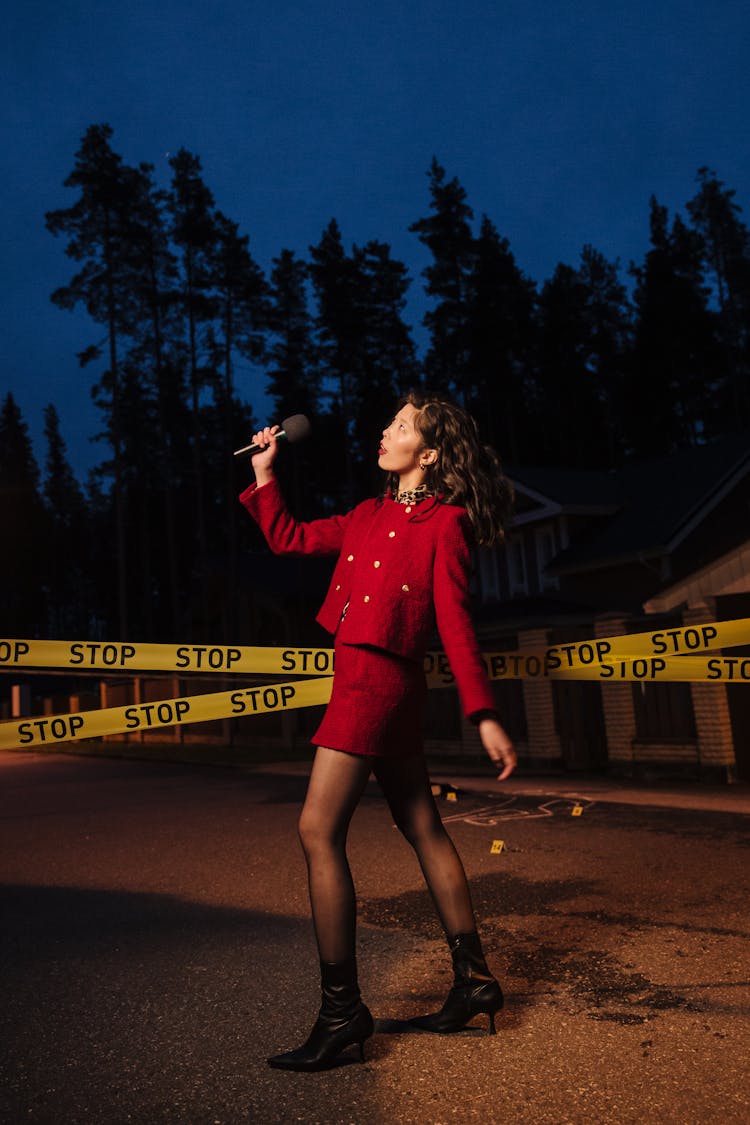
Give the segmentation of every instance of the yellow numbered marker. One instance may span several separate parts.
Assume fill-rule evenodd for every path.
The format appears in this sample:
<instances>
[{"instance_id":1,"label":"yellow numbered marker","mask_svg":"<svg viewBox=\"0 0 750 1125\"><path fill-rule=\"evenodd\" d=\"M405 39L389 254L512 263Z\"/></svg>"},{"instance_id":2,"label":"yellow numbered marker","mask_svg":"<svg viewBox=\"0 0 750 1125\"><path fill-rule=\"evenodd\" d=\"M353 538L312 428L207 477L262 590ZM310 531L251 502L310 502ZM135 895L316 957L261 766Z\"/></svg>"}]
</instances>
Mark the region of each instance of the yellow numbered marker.
<instances>
[{"instance_id":1,"label":"yellow numbered marker","mask_svg":"<svg viewBox=\"0 0 750 1125\"><path fill-rule=\"evenodd\" d=\"M572 807L571 814L573 816L581 816L583 811L583 805L577 804Z\"/></svg>"},{"instance_id":2,"label":"yellow numbered marker","mask_svg":"<svg viewBox=\"0 0 750 1125\"><path fill-rule=\"evenodd\" d=\"M491 854L499 854L503 851L504 847L504 841L500 840L493 840L490 851L491 851Z\"/></svg>"}]
</instances>

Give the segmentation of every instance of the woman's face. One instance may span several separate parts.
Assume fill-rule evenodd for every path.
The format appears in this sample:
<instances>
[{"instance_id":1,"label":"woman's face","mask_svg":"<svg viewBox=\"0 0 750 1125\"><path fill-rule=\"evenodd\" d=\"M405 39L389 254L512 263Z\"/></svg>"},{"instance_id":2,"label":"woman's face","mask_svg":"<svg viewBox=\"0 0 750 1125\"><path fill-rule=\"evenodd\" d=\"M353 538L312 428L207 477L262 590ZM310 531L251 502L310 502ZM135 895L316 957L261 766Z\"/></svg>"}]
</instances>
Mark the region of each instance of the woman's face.
<instances>
[{"instance_id":1,"label":"woman's face","mask_svg":"<svg viewBox=\"0 0 750 1125\"><path fill-rule=\"evenodd\" d=\"M402 477L419 469L421 461L430 460L430 456L426 456L422 438L415 426L415 421L418 411L411 403L407 403L399 411L383 432L378 461L380 469L395 473Z\"/></svg>"}]
</instances>

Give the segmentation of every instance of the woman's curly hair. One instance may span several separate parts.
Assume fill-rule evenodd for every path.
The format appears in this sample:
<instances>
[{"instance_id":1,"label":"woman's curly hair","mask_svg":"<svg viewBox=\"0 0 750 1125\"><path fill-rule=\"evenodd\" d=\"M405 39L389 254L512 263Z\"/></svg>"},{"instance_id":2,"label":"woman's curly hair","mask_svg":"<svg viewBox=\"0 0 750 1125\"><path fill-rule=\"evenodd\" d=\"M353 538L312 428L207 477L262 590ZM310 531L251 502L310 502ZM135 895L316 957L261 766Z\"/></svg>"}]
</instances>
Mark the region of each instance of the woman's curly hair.
<instances>
[{"instance_id":1,"label":"woman's curly hair","mask_svg":"<svg viewBox=\"0 0 750 1125\"><path fill-rule=\"evenodd\" d=\"M398 409L409 403L418 411L413 422L426 448L438 450L437 460L426 469L424 479L425 488L439 496L442 502L464 506L469 518L477 545L490 546L503 540L512 509L513 493L511 484L503 474L499 458L491 447L481 442L476 421L466 410L451 402L423 391L411 391L401 399ZM387 494L396 493L398 486L398 476L388 473Z\"/></svg>"}]
</instances>

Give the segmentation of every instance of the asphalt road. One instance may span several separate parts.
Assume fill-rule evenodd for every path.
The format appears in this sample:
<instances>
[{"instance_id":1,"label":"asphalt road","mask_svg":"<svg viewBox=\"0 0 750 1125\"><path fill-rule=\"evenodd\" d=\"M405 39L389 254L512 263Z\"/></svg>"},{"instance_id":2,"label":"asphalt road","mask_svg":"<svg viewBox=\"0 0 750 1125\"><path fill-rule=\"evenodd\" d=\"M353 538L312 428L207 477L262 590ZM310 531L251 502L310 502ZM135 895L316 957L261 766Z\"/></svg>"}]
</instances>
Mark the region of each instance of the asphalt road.
<instances>
[{"instance_id":1,"label":"asphalt road","mask_svg":"<svg viewBox=\"0 0 750 1125\"><path fill-rule=\"evenodd\" d=\"M416 863L391 823L375 785L368 789L351 828L351 861L361 900L360 955L362 988L378 1023L364 1065L355 1062L319 1075L288 1074L267 1068L265 1056L303 1041L318 1009L316 965L295 821L306 783L301 767L234 769L26 754L0 754L0 869L2 876L0 1047L0 1118L3 1122L228 1125L236 1123L539 1123L674 1123L685 1124L750 1122L750 900L749 889L750 802L739 800L677 802L575 781L499 784L478 777L458 779L456 799L438 798L469 873L489 958L507 992L496 1038L484 1029L443 1037L414 1032L404 1021L439 1004L450 983L449 962Z\"/></svg>"}]
</instances>

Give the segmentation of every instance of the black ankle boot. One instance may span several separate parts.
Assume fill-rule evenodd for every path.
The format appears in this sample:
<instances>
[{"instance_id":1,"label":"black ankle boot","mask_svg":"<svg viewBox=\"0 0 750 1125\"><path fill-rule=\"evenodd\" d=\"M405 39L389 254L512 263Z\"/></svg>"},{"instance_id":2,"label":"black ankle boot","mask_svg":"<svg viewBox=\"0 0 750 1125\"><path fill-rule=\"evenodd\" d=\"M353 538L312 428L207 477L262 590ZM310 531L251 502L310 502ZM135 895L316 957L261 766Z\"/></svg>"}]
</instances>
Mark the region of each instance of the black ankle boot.
<instances>
[{"instance_id":1,"label":"black ankle boot","mask_svg":"<svg viewBox=\"0 0 750 1125\"><path fill-rule=\"evenodd\" d=\"M364 1043L373 1033L373 1020L370 1012L361 1000L357 979L356 960L352 958L335 965L321 962L321 979L322 1003L317 1020L307 1041L298 1048L272 1057L267 1060L271 1067L299 1071L315 1071L327 1069L337 1065L337 1057L352 1044L358 1044L360 1061L364 1061Z\"/></svg>"},{"instance_id":2,"label":"black ankle boot","mask_svg":"<svg viewBox=\"0 0 750 1125\"><path fill-rule=\"evenodd\" d=\"M482 950L479 935L475 932L457 935L450 944L454 973L454 983L442 1008L439 1012L409 1020L412 1025L431 1032L448 1033L462 1030L476 1014L485 1013L489 1016L490 1034L495 1034L495 1013L503 1007L503 994L499 984L488 969Z\"/></svg>"}]
</instances>

